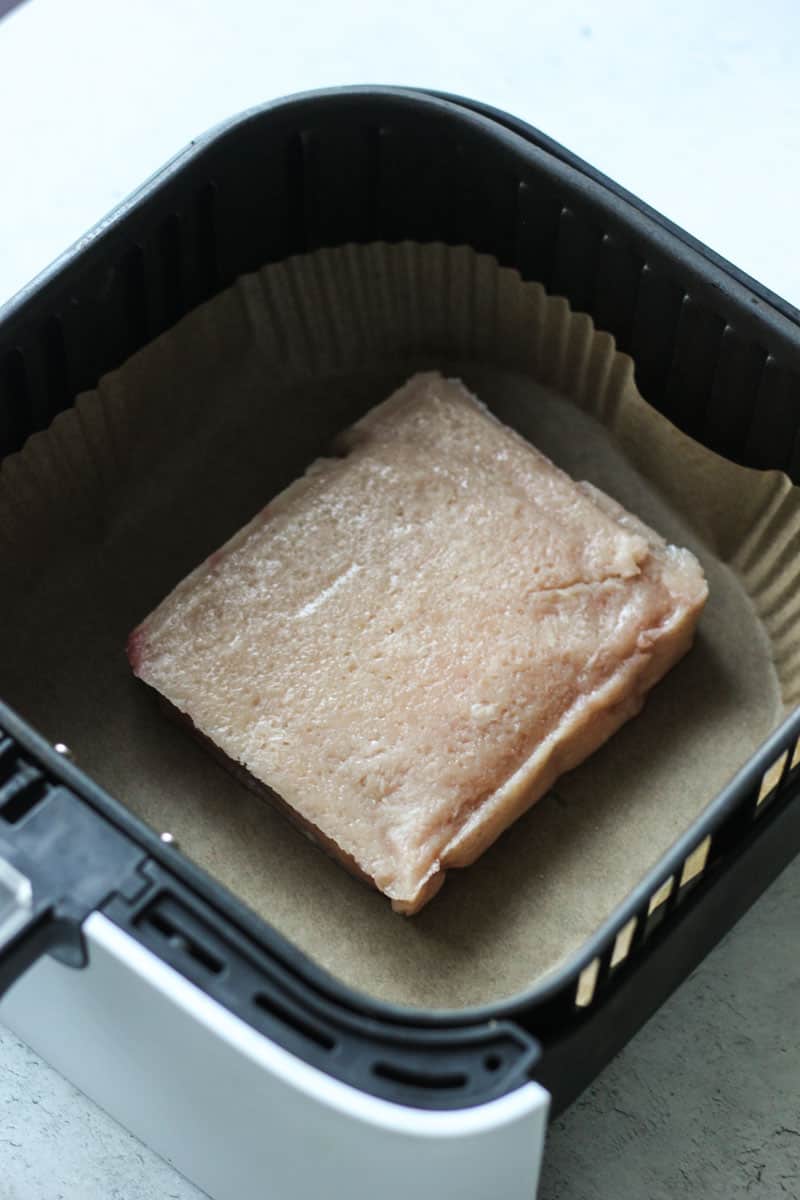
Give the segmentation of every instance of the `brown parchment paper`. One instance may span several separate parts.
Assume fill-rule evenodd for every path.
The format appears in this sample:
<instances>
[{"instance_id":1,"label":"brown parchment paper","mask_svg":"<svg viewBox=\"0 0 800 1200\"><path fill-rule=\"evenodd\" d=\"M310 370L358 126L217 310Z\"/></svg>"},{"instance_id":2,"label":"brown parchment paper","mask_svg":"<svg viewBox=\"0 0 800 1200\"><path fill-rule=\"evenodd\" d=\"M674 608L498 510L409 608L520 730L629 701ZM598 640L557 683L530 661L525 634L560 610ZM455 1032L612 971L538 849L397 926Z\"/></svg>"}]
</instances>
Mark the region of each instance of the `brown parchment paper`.
<instances>
[{"instance_id":1,"label":"brown parchment paper","mask_svg":"<svg viewBox=\"0 0 800 1200\"><path fill-rule=\"evenodd\" d=\"M800 496L783 475L736 468L686 438L640 400L629 361L586 317L472 250L404 244L321 251L247 276L133 357L6 463L0 475L0 692L51 739L68 742L81 766L158 830L170 830L187 853L336 976L374 995L403 1003L459 1008L519 992L576 950L704 807L800 696ZM655 689L643 713L528 813L473 868L450 874L440 897L411 921L393 914L386 899L359 884L238 783L160 711L154 694L132 678L123 649L127 634L172 586L328 447L331 438L418 369L434 367L462 377L489 405L575 477L590 479L673 541L696 551L709 577L710 599L693 652Z\"/></svg>"}]
</instances>

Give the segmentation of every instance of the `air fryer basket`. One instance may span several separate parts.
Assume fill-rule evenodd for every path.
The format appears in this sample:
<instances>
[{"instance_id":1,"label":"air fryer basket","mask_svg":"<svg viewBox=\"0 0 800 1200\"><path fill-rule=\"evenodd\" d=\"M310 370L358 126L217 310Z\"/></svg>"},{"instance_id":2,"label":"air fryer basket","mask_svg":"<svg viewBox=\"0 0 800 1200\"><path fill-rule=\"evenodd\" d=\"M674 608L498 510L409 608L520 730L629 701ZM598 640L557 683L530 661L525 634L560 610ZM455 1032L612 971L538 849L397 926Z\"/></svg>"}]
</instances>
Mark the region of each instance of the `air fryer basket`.
<instances>
[{"instance_id":1,"label":"air fryer basket","mask_svg":"<svg viewBox=\"0 0 800 1200\"><path fill-rule=\"evenodd\" d=\"M797 313L532 129L466 101L374 87L319 93L271 104L231 121L183 151L132 198L0 312L0 453L12 452L104 374L242 273L314 248L381 239L468 243L568 299L634 356L640 390L668 418L713 449L749 466L780 468L800 482L800 320ZM67 961L81 962L80 919L97 907L210 994L303 1058L369 1091L423 1107L462 1107L511 1090L531 1074L551 1091L557 1110L574 1097L719 939L800 847L800 711L793 714L588 942L564 967L522 995L480 1010L433 1012L395 1007L352 992L318 968L211 879L171 849L4 707L0 709L0 855L23 866L38 886L34 918L0 961L0 986L46 945ZM106 864L76 880L66 864L80 845ZM51 849L57 839L60 865L56 871Z\"/></svg>"}]
</instances>

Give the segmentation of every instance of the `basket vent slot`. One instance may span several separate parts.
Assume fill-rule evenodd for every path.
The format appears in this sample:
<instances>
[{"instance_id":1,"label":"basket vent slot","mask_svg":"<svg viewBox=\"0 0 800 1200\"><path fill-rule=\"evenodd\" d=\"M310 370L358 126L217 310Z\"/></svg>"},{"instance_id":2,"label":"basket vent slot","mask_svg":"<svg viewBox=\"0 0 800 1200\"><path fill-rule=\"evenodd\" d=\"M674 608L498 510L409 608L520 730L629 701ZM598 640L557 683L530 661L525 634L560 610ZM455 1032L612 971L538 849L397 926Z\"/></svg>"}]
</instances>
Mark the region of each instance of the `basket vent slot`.
<instances>
[{"instance_id":1,"label":"basket vent slot","mask_svg":"<svg viewBox=\"0 0 800 1200\"><path fill-rule=\"evenodd\" d=\"M594 997L598 979L600 966L600 959L596 957L582 971L579 977L575 997L575 1005L579 1008L586 1008L590 1006Z\"/></svg>"},{"instance_id":2,"label":"basket vent slot","mask_svg":"<svg viewBox=\"0 0 800 1200\"><path fill-rule=\"evenodd\" d=\"M43 800L49 789L49 784L43 772L19 756L19 749L14 739L6 735L0 728L0 818L8 824L17 824Z\"/></svg>"},{"instance_id":3,"label":"basket vent slot","mask_svg":"<svg viewBox=\"0 0 800 1200\"><path fill-rule=\"evenodd\" d=\"M139 919L138 924L153 931L168 944L173 951L189 958L206 971L215 975L221 974L224 968L224 962L206 946L202 945L199 939L193 936L180 926L179 922L173 919L160 907L150 907Z\"/></svg>"},{"instance_id":4,"label":"basket vent slot","mask_svg":"<svg viewBox=\"0 0 800 1200\"><path fill-rule=\"evenodd\" d=\"M466 1073L457 1071L441 1072L411 1068L382 1061L373 1064L373 1074L379 1077L406 1087L435 1090L457 1090L465 1087L469 1081Z\"/></svg>"},{"instance_id":5,"label":"basket vent slot","mask_svg":"<svg viewBox=\"0 0 800 1200\"><path fill-rule=\"evenodd\" d=\"M700 876L704 870L707 862L711 844L711 838L708 834L685 859L680 878L680 887L682 888Z\"/></svg>"},{"instance_id":6,"label":"basket vent slot","mask_svg":"<svg viewBox=\"0 0 800 1200\"><path fill-rule=\"evenodd\" d=\"M334 1050L336 1046L336 1039L326 1030L317 1025L294 1009L276 998L259 992L254 998L253 1002L258 1009L283 1023L301 1037L327 1052Z\"/></svg>"},{"instance_id":7,"label":"basket vent slot","mask_svg":"<svg viewBox=\"0 0 800 1200\"><path fill-rule=\"evenodd\" d=\"M23 764L15 775L0 788L0 815L8 824L15 824L22 820L46 795L49 786L42 773L32 766Z\"/></svg>"},{"instance_id":8,"label":"basket vent slot","mask_svg":"<svg viewBox=\"0 0 800 1200\"><path fill-rule=\"evenodd\" d=\"M799 736L795 744L792 760L790 766L790 771L800 767L800 738Z\"/></svg>"},{"instance_id":9,"label":"basket vent slot","mask_svg":"<svg viewBox=\"0 0 800 1200\"><path fill-rule=\"evenodd\" d=\"M788 758L788 750L785 750L772 764L763 775L756 803L756 808L761 809L765 802L773 796L781 781Z\"/></svg>"},{"instance_id":10,"label":"basket vent slot","mask_svg":"<svg viewBox=\"0 0 800 1200\"><path fill-rule=\"evenodd\" d=\"M668 901L673 891L674 885L674 876L670 876L651 896L648 905L647 916L651 916Z\"/></svg>"},{"instance_id":11,"label":"basket vent slot","mask_svg":"<svg viewBox=\"0 0 800 1200\"><path fill-rule=\"evenodd\" d=\"M613 969L626 959L630 951L637 925L638 919L635 915L623 926L616 936L609 966Z\"/></svg>"}]
</instances>

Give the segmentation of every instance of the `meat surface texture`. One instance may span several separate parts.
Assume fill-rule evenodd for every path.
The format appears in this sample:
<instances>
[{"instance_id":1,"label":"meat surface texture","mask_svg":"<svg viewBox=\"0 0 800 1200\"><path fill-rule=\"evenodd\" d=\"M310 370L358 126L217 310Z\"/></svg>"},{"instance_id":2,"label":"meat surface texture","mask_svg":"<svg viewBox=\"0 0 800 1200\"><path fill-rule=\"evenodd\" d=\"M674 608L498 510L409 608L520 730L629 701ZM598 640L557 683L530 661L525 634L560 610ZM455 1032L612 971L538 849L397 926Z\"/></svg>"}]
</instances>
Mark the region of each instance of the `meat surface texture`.
<instances>
[{"instance_id":1,"label":"meat surface texture","mask_svg":"<svg viewBox=\"0 0 800 1200\"><path fill-rule=\"evenodd\" d=\"M160 692L252 785L261 785L330 853L389 897L397 912L415 913L437 892L449 868L468 866L565 772L585 759L641 708L647 692L689 648L708 592L702 570L689 550L675 548L592 485L575 482L486 410L459 382L428 373L416 376L340 438L341 457L321 459L176 587L131 635L127 648L134 674Z\"/></svg>"}]
</instances>

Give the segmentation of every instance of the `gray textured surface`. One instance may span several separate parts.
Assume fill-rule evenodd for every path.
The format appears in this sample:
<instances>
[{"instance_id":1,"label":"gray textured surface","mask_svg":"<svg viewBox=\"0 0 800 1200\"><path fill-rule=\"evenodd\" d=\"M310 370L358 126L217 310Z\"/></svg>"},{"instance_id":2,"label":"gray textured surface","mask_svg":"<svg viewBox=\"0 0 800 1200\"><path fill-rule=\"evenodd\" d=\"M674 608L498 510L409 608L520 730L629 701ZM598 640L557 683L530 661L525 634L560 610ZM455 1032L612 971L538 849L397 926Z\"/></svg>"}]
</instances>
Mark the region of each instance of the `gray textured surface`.
<instances>
[{"instance_id":1,"label":"gray textured surface","mask_svg":"<svg viewBox=\"0 0 800 1200\"><path fill-rule=\"evenodd\" d=\"M800 859L787 870L707 960L551 1130L539 1200L678 1200L699 1196L711 1200L800 1200L800 954ZM0 1200L196 1200L201 1194L74 1090L14 1037L0 1029Z\"/></svg>"},{"instance_id":2,"label":"gray textured surface","mask_svg":"<svg viewBox=\"0 0 800 1200\"><path fill-rule=\"evenodd\" d=\"M198 1200L202 1194L77 1091L10 1033L0 1027L0 1200Z\"/></svg>"},{"instance_id":3,"label":"gray textured surface","mask_svg":"<svg viewBox=\"0 0 800 1200\"><path fill-rule=\"evenodd\" d=\"M800 1200L800 860L795 860L712 954L550 1131L540 1200L683 1200L687 1197L722 1200Z\"/></svg>"}]
</instances>

